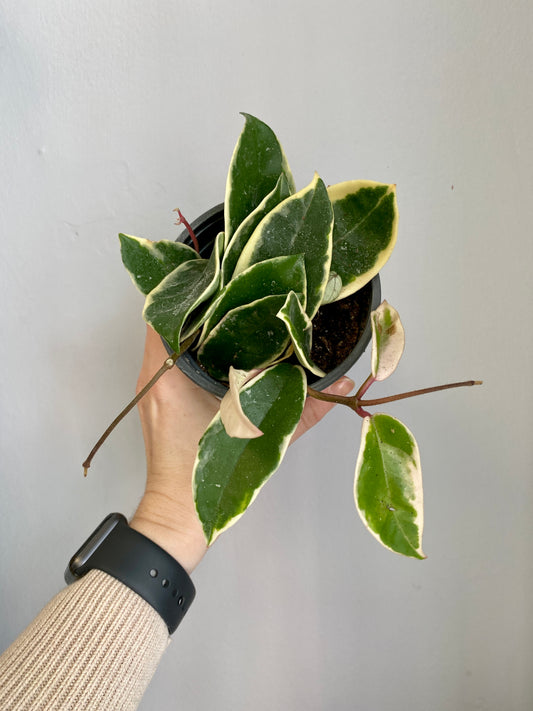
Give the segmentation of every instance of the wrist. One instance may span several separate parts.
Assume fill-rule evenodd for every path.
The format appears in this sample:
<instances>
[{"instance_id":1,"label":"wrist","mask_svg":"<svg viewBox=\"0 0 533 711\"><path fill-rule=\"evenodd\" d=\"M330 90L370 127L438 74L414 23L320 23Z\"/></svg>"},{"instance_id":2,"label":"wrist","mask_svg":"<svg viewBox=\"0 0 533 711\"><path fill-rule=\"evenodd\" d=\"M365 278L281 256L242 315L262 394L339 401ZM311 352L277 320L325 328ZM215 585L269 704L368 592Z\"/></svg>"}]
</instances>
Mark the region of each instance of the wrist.
<instances>
[{"instance_id":1,"label":"wrist","mask_svg":"<svg viewBox=\"0 0 533 711\"><path fill-rule=\"evenodd\" d=\"M182 501L174 501L165 495L152 491L146 491L136 511L129 524L133 528L147 537L162 548L178 561L185 570L190 574L202 559L208 549L201 524L197 516L192 499L190 505L184 505Z\"/></svg>"}]
</instances>

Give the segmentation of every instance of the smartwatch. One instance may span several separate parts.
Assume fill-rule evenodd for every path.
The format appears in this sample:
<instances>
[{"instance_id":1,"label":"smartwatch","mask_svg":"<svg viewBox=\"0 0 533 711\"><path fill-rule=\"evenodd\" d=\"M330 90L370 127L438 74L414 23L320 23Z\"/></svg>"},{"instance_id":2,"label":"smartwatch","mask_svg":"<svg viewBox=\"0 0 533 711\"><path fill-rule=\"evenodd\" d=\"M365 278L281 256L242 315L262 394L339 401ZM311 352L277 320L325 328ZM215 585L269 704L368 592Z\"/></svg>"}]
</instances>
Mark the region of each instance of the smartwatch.
<instances>
[{"instance_id":1,"label":"smartwatch","mask_svg":"<svg viewBox=\"0 0 533 711\"><path fill-rule=\"evenodd\" d=\"M195 597L195 588L189 576L182 566L168 553L144 535L128 526L127 519L120 513L111 513L100 524L71 559L65 573L65 580L69 584L81 578L91 569L99 569L116 578L143 598L156 610L166 623L170 634L177 628Z\"/></svg>"}]
</instances>

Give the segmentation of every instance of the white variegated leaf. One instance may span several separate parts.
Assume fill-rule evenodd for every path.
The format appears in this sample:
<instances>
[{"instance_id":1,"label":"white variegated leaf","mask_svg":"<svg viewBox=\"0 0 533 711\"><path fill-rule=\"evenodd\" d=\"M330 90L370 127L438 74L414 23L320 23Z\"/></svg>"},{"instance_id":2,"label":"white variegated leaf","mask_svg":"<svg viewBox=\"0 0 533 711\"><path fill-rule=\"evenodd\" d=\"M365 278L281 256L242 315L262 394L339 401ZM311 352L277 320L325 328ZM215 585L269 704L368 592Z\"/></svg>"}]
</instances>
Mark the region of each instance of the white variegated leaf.
<instances>
[{"instance_id":1,"label":"white variegated leaf","mask_svg":"<svg viewBox=\"0 0 533 711\"><path fill-rule=\"evenodd\" d=\"M284 362L263 371L242 388L240 398L244 412L264 433L262 437L241 439L228 436L221 421L220 412L215 416L200 441L193 474L193 492L196 508L209 546L219 534L234 524L254 500L262 487L278 468L301 417L306 397L306 378L302 368Z\"/></svg>"},{"instance_id":2,"label":"white variegated leaf","mask_svg":"<svg viewBox=\"0 0 533 711\"><path fill-rule=\"evenodd\" d=\"M319 377L323 377L326 374L311 360L312 340L312 322L306 314L304 307L295 292L291 291L287 296L285 303L277 314L277 317L285 323L295 352L300 363L311 372Z\"/></svg>"},{"instance_id":3,"label":"white variegated leaf","mask_svg":"<svg viewBox=\"0 0 533 711\"><path fill-rule=\"evenodd\" d=\"M377 309L371 313L372 339L372 374L376 381L381 381L389 377L396 368L403 353L405 342L405 333L398 312L384 300Z\"/></svg>"},{"instance_id":4,"label":"white variegated leaf","mask_svg":"<svg viewBox=\"0 0 533 711\"><path fill-rule=\"evenodd\" d=\"M230 366L229 373L229 387L228 391L220 403L220 416L226 432L230 437L243 438L254 438L262 436L263 432L255 425L251 421L244 413L240 400L240 392L243 386L259 372L258 370L249 372L242 370L236 369Z\"/></svg>"},{"instance_id":5,"label":"white variegated leaf","mask_svg":"<svg viewBox=\"0 0 533 711\"><path fill-rule=\"evenodd\" d=\"M418 447L413 435L400 421L386 414L377 414L363 418L363 423L360 448L356 468L354 490L356 507L365 525L375 538L387 548L403 555L420 559L426 558L422 550L423 507L422 477Z\"/></svg>"},{"instance_id":6,"label":"white variegated leaf","mask_svg":"<svg viewBox=\"0 0 533 711\"><path fill-rule=\"evenodd\" d=\"M199 259L191 260L182 264L162 280L157 287L150 292L146 299L143 315L144 319L168 342L175 351L179 351L182 338L182 328L187 318L192 311L209 298L217 289L220 271L220 254L224 237L223 233L219 233L209 260Z\"/></svg>"},{"instance_id":7,"label":"white variegated leaf","mask_svg":"<svg viewBox=\"0 0 533 711\"><path fill-rule=\"evenodd\" d=\"M221 269L221 285L224 286L230 282L236 265L240 255L248 240L261 221L271 210L285 199L291 195L291 189L286 174L282 172L274 188L250 214L239 225L224 252Z\"/></svg>"},{"instance_id":8,"label":"white variegated leaf","mask_svg":"<svg viewBox=\"0 0 533 711\"><path fill-rule=\"evenodd\" d=\"M396 201L396 190L394 185L388 185L365 180L353 180L330 186L328 190L334 213L333 248L331 267L342 279L343 286L337 298L342 299L359 290L379 272L390 256L396 242L398 223L398 211Z\"/></svg>"},{"instance_id":9,"label":"white variegated leaf","mask_svg":"<svg viewBox=\"0 0 533 711\"><path fill-rule=\"evenodd\" d=\"M163 240L155 242L121 233L119 236L121 247L122 260L134 283L141 292L146 295L159 285L162 280L179 266L187 261L199 259L199 255L190 247L182 243Z\"/></svg>"},{"instance_id":10,"label":"white variegated leaf","mask_svg":"<svg viewBox=\"0 0 533 711\"><path fill-rule=\"evenodd\" d=\"M268 296L230 310L211 331L198 350L197 355L198 362L211 376L220 380L228 380L229 365L244 370L262 369L279 359L284 352L290 340L285 326L276 316L285 301L287 295L280 294Z\"/></svg>"},{"instance_id":11,"label":"white variegated leaf","mask_svg":"<svg viewBox=\"0 0 533 711\"><path fill-rule=\"evenodd\" d=\"M234 150L227 177L225 201L225 248L229 245L234 234L244 220L259 206L266 196L274 190L280 175L284 174L290 192L294 192L294 181L283 150L272 130L264 122L244 112L245 124Z\"/></svg>"},{"instance_id":12,"label":"white variegated leaf","mask_svg":"<svg viewBox=\"0 0 533 711\"><path fill-rule=\"evenodd\" d=\"M235 268L234 275L239 274L254 264L281 255L304 254L307 281L306 312L312 320L322 301L330 270L332 248L333 212L326 188L319 176L316 174L308 186L285 200L274 208L259 224L245 246Z\"/></svg>"}]
</instances>

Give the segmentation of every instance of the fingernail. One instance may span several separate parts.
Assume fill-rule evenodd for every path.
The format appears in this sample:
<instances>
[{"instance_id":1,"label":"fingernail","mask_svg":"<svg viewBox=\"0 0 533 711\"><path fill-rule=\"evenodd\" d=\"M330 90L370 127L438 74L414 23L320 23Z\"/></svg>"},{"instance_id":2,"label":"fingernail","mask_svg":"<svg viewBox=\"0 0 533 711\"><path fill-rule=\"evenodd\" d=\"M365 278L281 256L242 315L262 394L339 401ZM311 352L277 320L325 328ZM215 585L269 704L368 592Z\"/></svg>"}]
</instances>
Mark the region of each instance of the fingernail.
<instances>
[{"instance_id":1,"label":"fingernail","mask_svg":"<svg viewBox=\"0 0 533 711\"><path fill-rule=\"evenodd\" d=\"M332 394L345 395L349 393L355 386L355 384L353 380L347 376L343 376L342 378L333 385L329 389Z\"/></svg>"}]
</instances>

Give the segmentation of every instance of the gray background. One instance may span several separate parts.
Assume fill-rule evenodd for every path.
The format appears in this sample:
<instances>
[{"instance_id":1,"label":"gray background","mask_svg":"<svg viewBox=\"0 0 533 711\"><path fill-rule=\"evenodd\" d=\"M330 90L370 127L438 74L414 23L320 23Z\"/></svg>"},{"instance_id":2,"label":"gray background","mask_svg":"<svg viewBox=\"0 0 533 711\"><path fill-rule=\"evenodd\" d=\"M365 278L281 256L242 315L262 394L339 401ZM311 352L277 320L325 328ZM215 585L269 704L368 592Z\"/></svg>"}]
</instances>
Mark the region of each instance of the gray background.
<instances>
[{"instance_id":1,"label":"gray background","mask_svg":"<svg viewBox=\"0 0 533 711\"><path fill-rule=\"evenodd\" d=\"M533 706L531 589L532 475L531 417L531 216L533 13L530 1L266 1L130 1L4 0L0 5L0 109L1 481L0 522L2 647L7 645L61 586L64 566L71 553L109 510L133 511L143 488L144 452L137 417L130 416L98 456L86 481L80 465L95 439L132 393L141 359L144 334L140 298L120 263L118 231L155 239L176 237L172 209L179 206L191 219L223 199L227 165L246 110L271 124L283 143L299 188L307 184L316 169L328 184L357 177L397 183L401 225L395 254L382 273L383 295L401 314L408 338L404 358L393 379L374 388L375 396L465 378L483 378L484 387L434 395L388 407L414 431L420 446L424 473L426 518L424 563L405 559L383 550L363 528L354 509L351 489L361 423L347 411L336 411L296 445L246 516L219 540L195 573L198 599L166 653L141 709L347 709L386 711L526 710ZM369 371L368 356L350 374L360 382Z\"/></svg>"}]
</instances>

